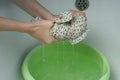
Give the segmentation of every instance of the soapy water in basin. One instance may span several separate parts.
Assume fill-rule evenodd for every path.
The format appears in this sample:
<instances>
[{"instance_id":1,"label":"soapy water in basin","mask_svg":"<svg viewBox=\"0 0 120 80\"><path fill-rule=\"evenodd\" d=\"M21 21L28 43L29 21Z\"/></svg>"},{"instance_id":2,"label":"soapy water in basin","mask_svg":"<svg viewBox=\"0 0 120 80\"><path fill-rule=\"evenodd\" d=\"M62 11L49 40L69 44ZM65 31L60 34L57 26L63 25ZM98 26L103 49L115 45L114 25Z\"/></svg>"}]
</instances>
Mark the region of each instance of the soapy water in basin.
<instances>
[{"instance_id":1,"label":"soapy water in basin","mask_svg":"<svg viewBox=\"0 0 120 80\"><path fill-rule=\"evenodd\" d=\"M39 46L32 50L25 59L25 60L22 67L23 76L25 80L109 80L109 75L110 73L108 64L104 56L98 51L85 44L81 43L75 44L76 45L72 45L68 42L65 42L61 41L61 42L54 43L49 45Z\"/></svg>"}]
</instances>

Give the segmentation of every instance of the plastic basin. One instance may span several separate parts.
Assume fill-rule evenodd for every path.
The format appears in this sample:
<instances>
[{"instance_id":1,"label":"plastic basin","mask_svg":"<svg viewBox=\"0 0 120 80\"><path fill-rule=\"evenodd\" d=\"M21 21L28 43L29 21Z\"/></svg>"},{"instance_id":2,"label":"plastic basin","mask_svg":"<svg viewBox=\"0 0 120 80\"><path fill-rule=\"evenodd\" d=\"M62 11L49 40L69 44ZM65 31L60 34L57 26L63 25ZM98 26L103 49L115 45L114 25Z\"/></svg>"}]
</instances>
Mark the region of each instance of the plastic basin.
<instances>
[{"instance_id":1,"label":"plastic basin","mask_svg":"<svg viewBox=\"0 0 120 80\"><path fill-rule=\"evenodd\" d=\"M26 57L23 63L22 68L22 73L25 80L109 80L110 71L108 63L102 53L95 49L83 43L79 43L79 44L72 45L68 42L62 42L64 41L60 42L59 42L47 45L39 46L32 50Z\"/></svg>"}]
</instances>

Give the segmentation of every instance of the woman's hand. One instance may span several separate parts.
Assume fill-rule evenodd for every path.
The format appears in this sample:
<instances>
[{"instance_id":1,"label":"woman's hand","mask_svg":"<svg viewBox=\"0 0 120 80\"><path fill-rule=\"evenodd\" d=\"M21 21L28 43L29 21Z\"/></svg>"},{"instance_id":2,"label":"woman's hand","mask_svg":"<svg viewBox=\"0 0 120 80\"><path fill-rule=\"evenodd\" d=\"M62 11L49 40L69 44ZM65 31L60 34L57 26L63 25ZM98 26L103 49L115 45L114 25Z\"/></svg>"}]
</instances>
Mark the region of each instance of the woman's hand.
<instances>
[{"instance_id":1,"label":"woman's hand","mask_svg":"<svg viewBox=\"0 0 120 80\"><path fill-rule=\"evenodd\" d=\"M85 17L86 21L87 19L86 14L87 13L76 10L71 10L69 11L73 13L71 14L79 14Z\"/></svg>"},{"instance_id":2,"label":"woman's hand","mask_svg":"<svg viewBox=\"0 0 120 80\"><path fill-rule=\"evenodd\" d=\"M50 28L52 27L53 23L52 21L46 20L39 20L31 23L34 25L32 29L32 31L28 32L30 35L37 39L44 44L49 44L57 41L54 37L53 39L53 35L52 37L50 33Z\"/></svg>"}]
</instances>

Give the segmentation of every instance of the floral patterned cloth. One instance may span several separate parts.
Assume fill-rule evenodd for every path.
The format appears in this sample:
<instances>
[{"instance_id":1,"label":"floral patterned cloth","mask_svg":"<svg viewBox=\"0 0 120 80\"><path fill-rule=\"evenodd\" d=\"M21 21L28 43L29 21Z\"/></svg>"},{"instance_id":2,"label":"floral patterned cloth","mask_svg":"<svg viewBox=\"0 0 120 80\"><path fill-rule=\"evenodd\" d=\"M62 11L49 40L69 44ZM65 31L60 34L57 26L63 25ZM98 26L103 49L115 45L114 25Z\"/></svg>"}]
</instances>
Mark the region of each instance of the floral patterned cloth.
<instances>
[{"instance_id":1,"label":"floral patterned cloth","mask_svg":"<svg viewBox=\"0 0 120 80\"><path fill-rule=\"evenodd\" d=\"M55 38L59 40L69 40L71 44L75 44L80 42L81 41L86 37L87 33L88 29L87 31L86 25L87 26L86 22L85 17L81 16L83 15L77 14L73 14L69 11L64 11L66 12L61 13L58 17L54 19L54 24L50 30L50 34Z\"/></svg>"}]
</instances>

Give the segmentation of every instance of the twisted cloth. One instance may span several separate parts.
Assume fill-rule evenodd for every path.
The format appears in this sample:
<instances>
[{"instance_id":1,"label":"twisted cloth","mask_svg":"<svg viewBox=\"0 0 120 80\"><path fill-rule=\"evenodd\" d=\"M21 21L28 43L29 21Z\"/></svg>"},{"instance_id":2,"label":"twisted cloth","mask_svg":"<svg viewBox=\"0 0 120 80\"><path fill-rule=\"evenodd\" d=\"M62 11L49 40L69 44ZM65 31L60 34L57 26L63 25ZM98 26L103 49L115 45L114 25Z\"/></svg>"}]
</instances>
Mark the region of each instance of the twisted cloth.
<instances>
[{"instance_id":1,"label":"twisted cloth","mask_svg":"<svg viewBox=\"0 0 120 80\"><path fill-rule=\"evenodd\" d=\"M88 29L85 27L87 26L86 22L85 17L81 16L83 15L77 14L73 14L69 11L64 11L66 12L61 13L58 17L54 19L54 24L50 30L50 34L55 38L59 40L68 40L71 44L75 44L80 42L81 41L86 37Z\"/></svg>"},{"instance_id":2,"label":"twisted cloth","mask_svg":"<svg viewBox=\"0 0 120 80\"><path fill-rule=\"evenodd\" d=\"M68 40L71 44L75 44L78 43L84 39L85 39L86 35L87 35L88 29L86 28L87 24L84 16L83 16L79 14L72 14L70 11L66 11L64 12L59 15L54 19L54 23L53 25L50 29L50 33L52 36L58 40ZM40 17L37 17L31 21L34 22L38 20L42 20L41 19Z\"/></svg>"}]
</instances>

